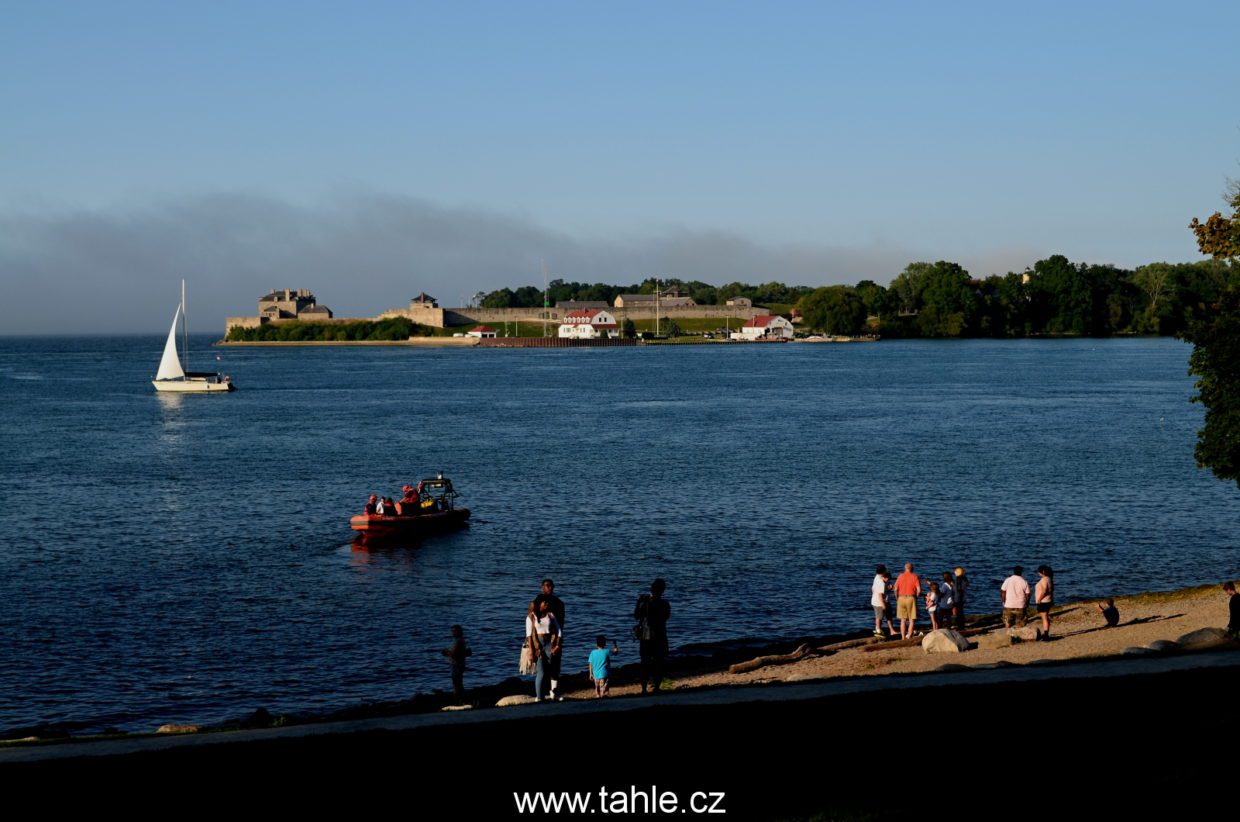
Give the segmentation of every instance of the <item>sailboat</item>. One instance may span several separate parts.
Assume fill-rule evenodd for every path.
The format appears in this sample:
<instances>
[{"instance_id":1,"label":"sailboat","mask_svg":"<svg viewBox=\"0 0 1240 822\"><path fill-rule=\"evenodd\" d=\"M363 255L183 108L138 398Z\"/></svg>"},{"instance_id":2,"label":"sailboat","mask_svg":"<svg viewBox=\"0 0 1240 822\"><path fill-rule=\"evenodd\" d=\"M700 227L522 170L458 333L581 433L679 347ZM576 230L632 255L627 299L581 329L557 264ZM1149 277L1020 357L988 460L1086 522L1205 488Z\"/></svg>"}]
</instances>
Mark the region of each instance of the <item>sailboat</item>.
<instances>
[{"instance_id":1,"label":"sailboat","mask_svg":"<svg viewBox=\"0 0 1240 822\"><path fill-rule=\"evenodd\" d=\"M157 391L185 393L225 392L234 391L235 387L228 376L223 376L218 372L195 372L187 370L188 360L188 337L185 307L185 283L183 279L181 293L181 301L176 309L156 378L152 381ZM179 318L182 322L186 355L184 366L179 355L177 347L177 324Z\"/></svg>"}]
</instances>

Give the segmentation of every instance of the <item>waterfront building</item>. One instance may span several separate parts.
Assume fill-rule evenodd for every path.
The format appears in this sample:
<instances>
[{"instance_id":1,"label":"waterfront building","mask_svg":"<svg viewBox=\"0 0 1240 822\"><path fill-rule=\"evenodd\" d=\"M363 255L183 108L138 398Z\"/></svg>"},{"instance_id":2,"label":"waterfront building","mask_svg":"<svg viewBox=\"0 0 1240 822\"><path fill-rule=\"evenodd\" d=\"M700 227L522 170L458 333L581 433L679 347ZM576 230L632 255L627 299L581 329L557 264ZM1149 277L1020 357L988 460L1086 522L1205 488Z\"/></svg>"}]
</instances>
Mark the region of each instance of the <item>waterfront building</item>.
<instances>
[{"instance_id":1,"label":"waterfront building","mask_svg":"<svg viewBox=\"0 0 1240 822\"><path fill-rule=\"evenodd\" d=\"M485 325L480 325L467 332L465 336L476 338L496 338L497 334L496 329L490 327Z\"/></svg>"},{"instance_id":2,"label":"waterfront building","mask_svg":"<svg viewBox=\"0 0 1240 822\"><path fill-rule=\"evenodd\" d=\"M332 311L325 306L318 305L312 292L305 289L289 289L275 289L258 299L258 316L266 320L291 319L319 320L332 318Z\"/></svg>"},{"instance_id":3,"label":"waterfront building","mask_svg":"<svg viewBox=\"0 0 1240 822\"><path fill-rule=\"evenodd\" d=\"M618 325L614 316L607 311L600 309L584 309L565 313L562 323L559 327L558 336L562 338L588 339L611 336L618 330Z\"/></svg>"},{"instance_id":4,"label":"waterfront building","mask_svg":"<svg viewBox=\"0 0 1240 822\"><path fill-rule=\"evenodd\" d=\"M761 315L748 320L739 332L732 332L732 339L743 340L776 339L793 339L794 331L792 323L784 317L776 315Z\"/></svg>"},{"instance_id":5,"label":"waterfront building","mask_svg":"<svg viewBox=\"0 0 1240 822\"><path fill-rule=\"evenodd\" d=\"M689 296L683 293L677 288L671 288L657 295L658 306L663 309L696 306L696 302ZM616 297L614 308L654 308L656 304L656 294L622 294Z\"/></svg>"}]
</instances>

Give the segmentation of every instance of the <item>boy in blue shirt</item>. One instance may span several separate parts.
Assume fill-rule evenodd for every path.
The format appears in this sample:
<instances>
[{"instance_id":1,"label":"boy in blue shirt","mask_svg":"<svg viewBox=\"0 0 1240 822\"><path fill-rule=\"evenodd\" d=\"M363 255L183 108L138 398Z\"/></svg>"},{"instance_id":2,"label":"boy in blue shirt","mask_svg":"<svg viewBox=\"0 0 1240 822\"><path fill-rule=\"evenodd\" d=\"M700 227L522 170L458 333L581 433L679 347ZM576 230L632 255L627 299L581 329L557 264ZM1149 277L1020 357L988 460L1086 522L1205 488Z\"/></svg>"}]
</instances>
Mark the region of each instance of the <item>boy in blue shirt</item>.
<instances>
[{"instance_id":1,"label":"boy in blue shirt","mask_svg":"<svg viewBox=\"0 0 1240 822\"><path fill-rule=\"evenodd\" d=\"M608 697L609 693L608 681L610 677L611 661L613 656L618 653L618 646L614 642L611 650L606 650L606 637L599 634L596 638L596 649L589 654L589 661L590 677L595 686L596 698Z\"/></svg>"}]
</instances>

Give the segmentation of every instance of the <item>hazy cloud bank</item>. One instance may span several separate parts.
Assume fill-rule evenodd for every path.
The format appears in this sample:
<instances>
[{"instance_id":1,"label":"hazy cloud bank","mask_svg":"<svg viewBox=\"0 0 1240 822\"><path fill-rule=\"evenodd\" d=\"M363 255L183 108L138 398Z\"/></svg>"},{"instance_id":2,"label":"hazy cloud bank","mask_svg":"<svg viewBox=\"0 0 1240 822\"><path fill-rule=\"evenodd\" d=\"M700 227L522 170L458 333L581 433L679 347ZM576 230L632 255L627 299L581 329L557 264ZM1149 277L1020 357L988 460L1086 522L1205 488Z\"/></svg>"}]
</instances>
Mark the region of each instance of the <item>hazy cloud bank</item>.
<instances>
[{"instance_id":1,"label":"hazy cloud bank","mask_svg":"<svg viewBox=\"0 0 1240 822\"><path fill-rule=\"evenodd\" d=\"M257 196L227 193L96 211L0 214L0 333L162 332L172 315L181 277L189 281L191 329L222 332L224 316L256 313L256 299L272 287L307 287L339 316L370 316L426 290L447 306L476 291L541 283L541 260L545 259L552 279L630 283L655 274L716 283L780 281L808 285L850 283L869 278L885 284L911 260L942 257L887 246L762 245L731 232L670 229L646 236L603 240L572 237L515 216L481 210L447 208L413 198L369 194L342 196L325 205L303 206ZM977 256L977 274L1023 268L1038 257L1024 251Z\"/></svg>"}]
</instances>

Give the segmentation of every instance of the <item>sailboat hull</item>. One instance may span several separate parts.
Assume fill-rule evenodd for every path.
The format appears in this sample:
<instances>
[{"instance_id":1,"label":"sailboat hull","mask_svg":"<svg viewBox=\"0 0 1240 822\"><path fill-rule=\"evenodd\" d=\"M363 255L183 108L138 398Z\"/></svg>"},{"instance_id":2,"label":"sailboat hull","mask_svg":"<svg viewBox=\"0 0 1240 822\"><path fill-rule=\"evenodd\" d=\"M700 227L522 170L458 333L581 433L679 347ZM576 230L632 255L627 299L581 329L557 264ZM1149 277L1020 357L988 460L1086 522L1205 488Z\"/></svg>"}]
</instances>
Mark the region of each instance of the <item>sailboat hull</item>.
<instances>
[{"instance_id":1,"label":"sailboat hull","mask_svg":"<svg viewBox=\"0 0 1240 822\"><path fill-rule=\"evenodd\" d=\"M231 382L218 382L205 378L187 378L185 379L155 380L151 381L157 391L179 393L225 393L237 390Z\"/></svg>"}]
</instances>

